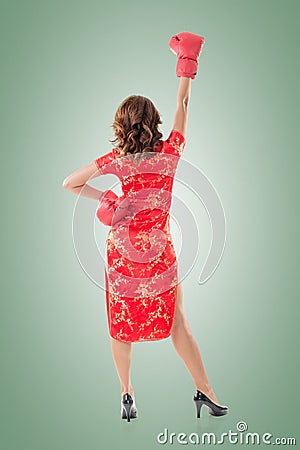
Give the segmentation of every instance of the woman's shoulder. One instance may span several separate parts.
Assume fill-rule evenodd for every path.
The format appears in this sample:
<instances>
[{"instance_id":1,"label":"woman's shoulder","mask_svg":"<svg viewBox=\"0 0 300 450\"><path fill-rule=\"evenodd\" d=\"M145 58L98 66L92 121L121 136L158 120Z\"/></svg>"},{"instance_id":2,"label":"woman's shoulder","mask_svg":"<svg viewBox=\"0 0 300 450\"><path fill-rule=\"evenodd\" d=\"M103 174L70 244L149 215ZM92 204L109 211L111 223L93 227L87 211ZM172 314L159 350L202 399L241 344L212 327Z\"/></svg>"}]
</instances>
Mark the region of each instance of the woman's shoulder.
<instances>
[{"instance_id":1,"label":"woman's shoulder","mask_svg":"<svg viewBox=\"0 0 300 450\"><path fill-rule=\"evenodd\" d=\"M178 144L185 143L186 141L185 136L179 131L173 128L170 132L168 138L164 141L167 142L169 144L174 142Z\"/></svg>"},{"instance_id":2,"label":"woman's shoulder","mask_svg":"<svg viewBox=\"0 0 300 450\"><path fill-rule=\"evenodd\" d=\"M178 156L180 156L186 144L186 139L184 135L179 131L175 129L172 129L169 134L167 138L167 139L162 141L162 146L161 151L166 151L166 152L175 154Z\"/></svg>"},{"instance_id":3,"label":"woman's shoulder","mask_svg":"<svg viewBox=\"0 0 300 450\"><path fill-rule=\"evenodd\" d=\"M101 173L103 173L113 166L113 162L116 158L114 149L110 150L110 151L95 159L94 162Z\"/></svg>"}]
</instances>

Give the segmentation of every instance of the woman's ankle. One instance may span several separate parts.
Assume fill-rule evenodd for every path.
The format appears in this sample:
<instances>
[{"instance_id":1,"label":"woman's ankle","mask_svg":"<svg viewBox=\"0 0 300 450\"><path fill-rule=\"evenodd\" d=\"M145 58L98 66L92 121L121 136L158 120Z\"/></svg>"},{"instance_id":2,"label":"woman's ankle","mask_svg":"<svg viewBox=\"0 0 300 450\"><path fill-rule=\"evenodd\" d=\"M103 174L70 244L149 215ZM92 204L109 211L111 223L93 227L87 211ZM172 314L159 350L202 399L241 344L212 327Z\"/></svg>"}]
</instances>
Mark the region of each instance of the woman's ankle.
<instances>
[{"instance_id":1,"label":"woman's ankle","mask_svg":"<svg viewBox=\"0 0 300 450\"><path fill-rule=\"evenodd\" d=\"M129 386L127 387L125 386L121 388L121 395L122 397L125 393L129 393L132 396L134 396L134 391L132 387L133 386Z\"/></svg>"},{"instance_id":2,"label":"woman's ankle","mask_svg":"<svg viewBox=\"0 0 300 450\"><path fill-rule=\"evenodd\" d=\"M196 386L196 389L200 391L206 395L209 398L214 395L214 392L210 384L201 384L201 386Z\"/></svg>"},{"instance_id":3,"label":"woman's ankle","mask_svg":"<svg viewBox=\"0 0 300 450\"><path fill-rule=\"evenodd\" d=\"M204 386L201 388L197 387L196 389L200 390L203 393L212 401L218 405L219 405L218 399L217 398L214 392L212 387L210 385L208 386Z\"/></svg>"}]
</instances>

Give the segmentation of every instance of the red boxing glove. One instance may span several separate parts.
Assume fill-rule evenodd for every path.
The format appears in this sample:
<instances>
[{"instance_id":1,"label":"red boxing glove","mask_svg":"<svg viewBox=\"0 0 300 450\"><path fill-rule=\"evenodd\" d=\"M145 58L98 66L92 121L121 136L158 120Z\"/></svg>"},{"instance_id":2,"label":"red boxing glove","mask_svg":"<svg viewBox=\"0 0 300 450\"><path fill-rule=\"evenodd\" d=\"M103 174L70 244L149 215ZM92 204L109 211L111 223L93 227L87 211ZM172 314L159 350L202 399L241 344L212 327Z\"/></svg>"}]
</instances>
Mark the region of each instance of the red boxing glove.
<instances>
[{"instance_id":1,"label":"red boxing glove","mask_svg":"<svg viewBox=\"0 0 300 450\"><path fill-rule=\"evenodd\" d=\"M111 226L119 221L128 214L129 210L129 200L124 196L118 197L114 192L110 190L105 190L99 200L99 203L96 214L98 219L105 225Z\"/></svg>"},{"instance_id":2,"label":"red boxing glove","mask_svg":"<svg viewBox=\"0 0 300 450\"><path fill-rule=\"evenodd\" d=\"M171 50L178 58L176 70L176 75L179 77L183 76L189 78L194 79L197 73L198 67L198 60L203 46L205 42L204 37L188 32L182 32L172 37L169 43L169 46Z\"/></svg>"}]
</instances>

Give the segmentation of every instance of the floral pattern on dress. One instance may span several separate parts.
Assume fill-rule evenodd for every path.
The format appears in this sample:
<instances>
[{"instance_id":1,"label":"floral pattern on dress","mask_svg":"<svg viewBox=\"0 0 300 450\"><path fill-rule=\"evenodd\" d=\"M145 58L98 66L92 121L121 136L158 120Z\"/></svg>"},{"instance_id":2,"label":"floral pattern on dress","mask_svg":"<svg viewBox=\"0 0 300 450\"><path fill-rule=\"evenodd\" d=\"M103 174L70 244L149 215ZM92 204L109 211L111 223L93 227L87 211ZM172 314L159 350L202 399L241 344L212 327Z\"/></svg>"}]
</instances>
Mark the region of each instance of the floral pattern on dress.
<instances>
[{"instance_id":1,"label":"floral pattern on dress","mask_svg":"<svg viewBox=\"0 0 300 450\"><path fill-rule=\"evenodd\" d=\"M167 139L155 147L153 155L149 155L139 164L134 163L130 156L120 157L114 149L94 161L101 174L115 174L120 179L124 195L130 199L132 207L131 214L110 228L106 241L107 264L105 268L106 298L106 305L109 333L115 339L126 342L134 342L164 339L170 336L174 318L178 277L177 259L170 231L170 213L173 183L177 165L186 143L184 136L178 131L173 129Z\"/></svg>"}]
</instances>

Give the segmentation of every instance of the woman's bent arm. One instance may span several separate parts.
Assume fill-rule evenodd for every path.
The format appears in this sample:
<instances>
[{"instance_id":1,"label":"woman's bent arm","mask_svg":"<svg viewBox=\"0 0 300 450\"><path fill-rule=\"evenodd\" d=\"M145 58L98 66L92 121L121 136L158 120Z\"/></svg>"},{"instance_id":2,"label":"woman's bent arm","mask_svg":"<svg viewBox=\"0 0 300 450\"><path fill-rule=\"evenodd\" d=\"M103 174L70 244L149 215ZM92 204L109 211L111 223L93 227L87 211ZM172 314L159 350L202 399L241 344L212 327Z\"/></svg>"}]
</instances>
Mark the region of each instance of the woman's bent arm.
<instances>
[{"instance_id":1,"label":"woman's bent arm","mask_svg":"<svg viewBox=\"0 0 300 450\"><path fill-rule=\"evenodd\" d=\"M103 191L98 190L87 184L89 180L96 177L100 175L100 174L94 162L93 162L77 170L66 178L64 180L62 184L64 188L77 195L93 199L99 200L100 196L101 196Z\"/></svg>"}]
</instances>

